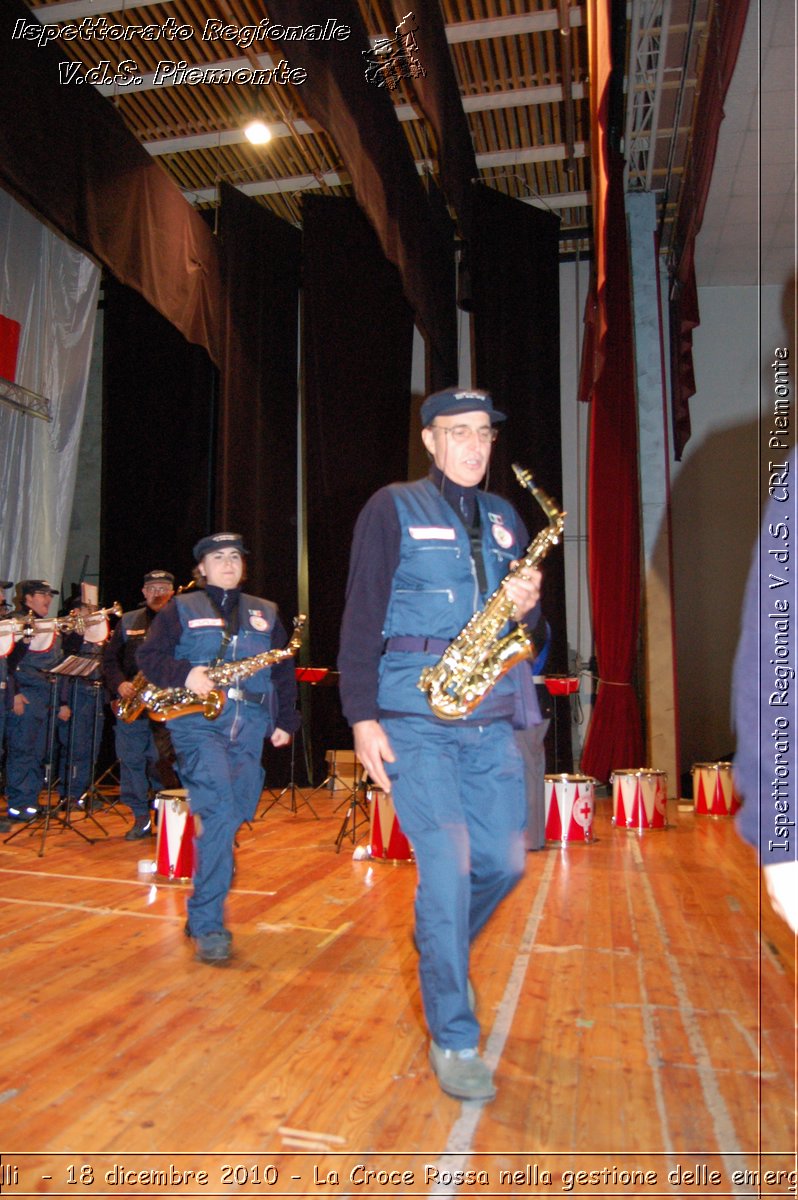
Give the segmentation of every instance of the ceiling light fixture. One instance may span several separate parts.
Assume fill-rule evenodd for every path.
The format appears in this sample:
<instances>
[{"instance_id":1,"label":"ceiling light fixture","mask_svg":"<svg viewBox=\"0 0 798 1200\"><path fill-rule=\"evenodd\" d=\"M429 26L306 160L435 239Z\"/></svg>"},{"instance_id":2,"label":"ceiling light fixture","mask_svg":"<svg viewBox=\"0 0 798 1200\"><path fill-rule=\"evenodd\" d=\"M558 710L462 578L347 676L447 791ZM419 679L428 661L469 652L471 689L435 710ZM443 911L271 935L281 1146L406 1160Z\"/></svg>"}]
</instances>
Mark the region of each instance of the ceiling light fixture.
<instances>
[{"instance_id":1,"label":"ceiling light fixture","mask_svg":"<svg viewBox=\"0 0 798 1200\"><path fill-rule=\"evenodd\" d=\"M263 145L269 142L272 136L271 131L267 125L260 119L254 119L244 128L244 133L248 141L254 145Z\"/></svg>"}]
</instances>

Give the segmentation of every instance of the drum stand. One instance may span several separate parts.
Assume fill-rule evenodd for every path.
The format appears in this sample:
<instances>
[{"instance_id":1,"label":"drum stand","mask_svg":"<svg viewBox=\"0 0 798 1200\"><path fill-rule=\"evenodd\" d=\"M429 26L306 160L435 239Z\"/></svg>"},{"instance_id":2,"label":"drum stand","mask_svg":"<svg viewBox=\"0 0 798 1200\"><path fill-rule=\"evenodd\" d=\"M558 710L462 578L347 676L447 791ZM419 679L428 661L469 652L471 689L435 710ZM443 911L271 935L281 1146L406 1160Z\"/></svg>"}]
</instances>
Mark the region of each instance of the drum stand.
<instances>
[{"instance_id":1,"label":"drum stand","mask_svg":"<svg viewBox=\"0 0 798 1200\"><path fill-rule=\"evenodd\" d=\"M336 852L340 852L341 844L347 836L351 837L353 845L358 841L358 836L357 832L359 820L364 821L368 829L369 823L369 811L364 799L366 792L365 774L362 765L358 763L355 778L349 798L349 805L335 842Z\"/></svg>"},{"instance_id":2,"label":"drum stand","mask_svg":"<svg viewBox=\"0 0 798 1200\"><path fill-rule=\"evenodd\" d=\"M303 803L309 807L314 818L318 820L318 815L308 797L303 797L296 783L295 771L296 767L296 743L301 734L304 748L305 742L301 725L292 738L290 757L290 783L275 795L272 789L267 789L272 794L272 799L266 802L261 812L257 815L256 819L263 818L278 803L287 808L291 813L296 814ZM287 806L282 804L282 797L290 793L290 802ZM312 796L318 788L309 794Z\"/></svg>"}]
</instances>

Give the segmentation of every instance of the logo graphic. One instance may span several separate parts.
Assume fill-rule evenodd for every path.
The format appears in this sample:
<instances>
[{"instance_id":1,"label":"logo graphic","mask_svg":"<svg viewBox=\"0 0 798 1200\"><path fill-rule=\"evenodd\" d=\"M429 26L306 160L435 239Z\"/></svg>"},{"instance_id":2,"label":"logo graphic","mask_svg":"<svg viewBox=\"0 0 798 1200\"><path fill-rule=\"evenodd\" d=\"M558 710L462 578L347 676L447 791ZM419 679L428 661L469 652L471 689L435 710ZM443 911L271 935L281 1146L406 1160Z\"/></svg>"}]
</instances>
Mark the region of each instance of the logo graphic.
<instances>
[{"instance_id":1,"label":"logo graphic","mask_svg":"<svg viewBox=\"0 0 798 1200\"><path fill-rule=\"evenodd\" d=\"M370 50L362 52L368 63L365 73L365 77L368 83L393 90L403 78L426 76L426 72L416 54L418 44L415 37L418 27L415 23L414 12L408 12L396 28L393 38L380 39Z\"/></svg>"}]
</instances>

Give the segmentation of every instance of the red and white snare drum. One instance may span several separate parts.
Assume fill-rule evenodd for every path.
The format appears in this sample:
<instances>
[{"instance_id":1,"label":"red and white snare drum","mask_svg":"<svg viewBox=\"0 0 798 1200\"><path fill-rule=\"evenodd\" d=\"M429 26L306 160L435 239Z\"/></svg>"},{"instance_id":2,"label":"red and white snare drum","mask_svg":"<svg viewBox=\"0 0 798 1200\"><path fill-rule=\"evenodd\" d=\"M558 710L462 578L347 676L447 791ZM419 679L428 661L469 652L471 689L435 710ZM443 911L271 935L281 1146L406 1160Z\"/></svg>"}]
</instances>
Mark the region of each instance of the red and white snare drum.
<instances>
[{"instance_id":1,"label":"red and white snare drum","mask_svg":"<svg viewBox=\"0 0 798 1200\"><path fill-rule=\"evenodd\" d=\"M610 775L613 792L613 824L620 828L625 828L642 832L646 830L667 828L667 772L647 768L617 770Z\"/></svg>"},{"instance_id":2,"label":"red and white snare drum","mask_svg":"<svg viewBox=\"0 0 798 1200\"><path fill-rule=\"evenodd\" d=\"M155 802L158 810L158 823L156 847L156 874L170 880L181 882L190 882L194 872L194 838L195 830L194 819L190 811L188 793L184 788L158 792Z\"/></svg>"},{"instance_id":3,"label":"red and white snare drum","mask_svg":"<svg viewBox=\"0 0 798 1200\"><path fill-rule=\"evenodd\" d=\"M563 774L549 774L544 776L546 801L546 822L545 835L547 840L559 842L563 847L572 841L593 842L593 819L595 810L594 793L595 780L591 777Z\"/></svg>"},{"instance_id":4,"label":"red and white snare drum","mask_svg":"<svg viewBox=\"0 0 798 1200\"><path fill-rule=\"evenodd\" d=\"M401 829L390 794L377 787L370 787L367 791L370 807L370 834L369 857L374 860L389 862L413 861L413 851L408 840Z\"/></svg>"},{"instance_id":5,"label":"red and white snare drum","mask_svg":"<svg viewBox=\"0 0 798 1200\"><path fill-rule=\"evenodd\" d=\"M742 803L735 789L732 764L728 762L697 763L692 766L694 807L696 813L727 816L735 813Z\"/></svg>"}]
</instances>

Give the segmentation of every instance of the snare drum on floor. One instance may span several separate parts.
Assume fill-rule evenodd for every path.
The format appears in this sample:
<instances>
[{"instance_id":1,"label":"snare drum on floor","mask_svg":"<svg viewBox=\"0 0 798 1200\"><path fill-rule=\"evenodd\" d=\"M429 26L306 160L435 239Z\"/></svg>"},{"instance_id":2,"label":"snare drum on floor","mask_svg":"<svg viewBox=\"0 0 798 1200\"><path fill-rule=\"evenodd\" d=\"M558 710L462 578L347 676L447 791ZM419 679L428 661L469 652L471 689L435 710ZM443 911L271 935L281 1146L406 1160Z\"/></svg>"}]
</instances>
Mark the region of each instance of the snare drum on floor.
<instances>
[{"instance_id":1,"label":"snare drum on floor","mask_svg":"<svg viewBox=\"0 0 798 1200\"><path fill-rule=\"evenodd\" d=\"M177 882L190 882L194 872L194 840L195 830L194 819L190 811L188 792L184 789L174 789L158 792L155 802L158 812L158 823L156 849L156 875Z\"/></svg>"},{"instance_id":2,"label":"snare drum on floor","mask_svg":"<svg viewBox=\"0 0 798 1200\"><path fill-rule=\"evenodd\" d=\"M649 830L667 829L668 825L667 816L667 772L647 768L638 768L614 771L611 776L613 792L613 823L616 827L634 830L640 833Z\"/></svg>"},{"instance_id":3,"label":"snare drum on floor","mask_svg":"<svg viewBox=\"0 0 798 1200\"><path fill-rule=\"evenodd\" d=\"M547 840L559 842L563 846L573 841L589 843L593 841L593 821L595 809L594 793L595 779L581 775L549 774L544 777L546 800L546 824L545 835Z\"/></svg>"},{"instance_id":4,"label":"snare drum on floor","mask_svg":"<svg viewBox=\"0 0 798 1200\"><path fill-rule=\"evenodd\" d=\"M722 761L713 763L695 763L692 768L694 807L696 813L719 816L728 816L734 814L740 806L741 802L734 785L733 768L731 763Z\"/></svg>"},{"instance_id":5,"label":"snare drum on floor","mask_svg":"<svg viewBox=\"0 0 798 1200\"><path fill-rule=\"evenodd\" d=\"M367 791L370 809L370 834L369 857L374 860L388 862L413 861L413 851L408 840L402 831L393 804L391 795L376 787L370 787Z\"/></svg>"}]
</instances>

